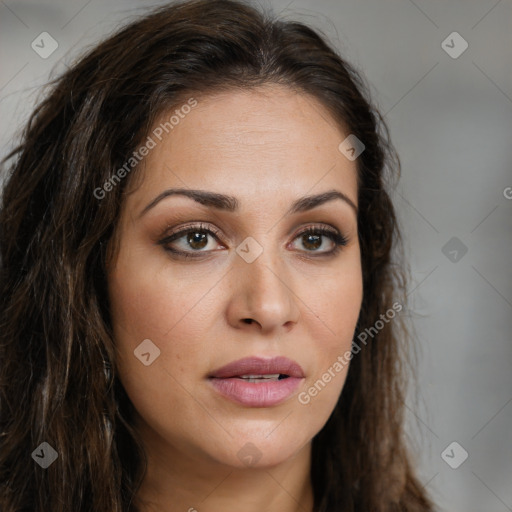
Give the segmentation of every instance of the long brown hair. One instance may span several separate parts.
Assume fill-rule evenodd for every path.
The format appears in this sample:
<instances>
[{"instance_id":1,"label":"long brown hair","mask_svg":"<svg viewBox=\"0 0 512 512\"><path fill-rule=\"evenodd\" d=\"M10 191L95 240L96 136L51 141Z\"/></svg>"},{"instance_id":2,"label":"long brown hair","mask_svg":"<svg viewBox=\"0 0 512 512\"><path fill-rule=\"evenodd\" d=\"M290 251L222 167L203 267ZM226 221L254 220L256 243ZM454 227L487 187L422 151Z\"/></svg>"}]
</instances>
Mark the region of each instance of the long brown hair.
<instances>
[{"instance_id":1,"label":"long brown hair","mask_svg":"<svg viewBox=\"0 0 512 512\"><path fill-rule=\"evenodd\" d=\"M400 161L392 145L385 121L372 105L366 81L319 33L301 23L282 21L243 2L231 0L192 0L164 6L129 24L81 57L66 73L54 80L45 99L37 106L23 132L22 143L3 161L9 171L3 191L0 220L0 509L4 512L135 512L134 498L146 471L146 457L131 427L133 407L118 379L106 287L105 269L108 243L113 237L129 181L137 174L137 167L100 199L95 191L118 171L140 145L159 116L186 98L237 88L246 89L269 83L282 84L316 98L329 110L334 120L363 142L366 150L357 158L359 206L358 220L363 274L363 303L355 334L375 325L396 301L403 303L405 285L404 274L390 256L400 237L394 210L385 188L400 172ZM408 338L398 318L375 330L352 361L342 394L329 420L313 440L311 473L316 512L394 511L427 512L433 507L418 481L404 440L403 419ZM45 441L59 457L44 470L30 456Z\"/></svg>"}]
</instances>

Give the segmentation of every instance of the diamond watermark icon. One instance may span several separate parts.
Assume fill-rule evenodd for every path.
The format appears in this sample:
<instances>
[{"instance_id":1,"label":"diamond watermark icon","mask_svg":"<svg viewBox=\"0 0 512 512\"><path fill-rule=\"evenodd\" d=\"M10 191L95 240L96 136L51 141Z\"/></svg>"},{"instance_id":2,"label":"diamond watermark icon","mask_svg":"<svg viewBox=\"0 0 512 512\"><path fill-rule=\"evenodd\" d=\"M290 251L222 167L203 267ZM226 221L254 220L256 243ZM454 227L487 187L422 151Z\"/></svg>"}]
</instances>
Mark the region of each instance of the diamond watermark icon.
<instances>
[{"instance_id":1,"label":"diamond watermark icon","mask_svg":"<svg viewBox=\"0 0 512 512\"><path fill-rule=\"evenodd\" d=\"M34 51L43 59L49 58L57 49L59 45L57 41L47 32L42 32L32 41L31 46Z\"/></svg>"},{"instance_id":2,"label":"diamond watermark icon","mask_svg":"<svg viewBox=\"0 0 512 512\"><path fill-rule=\"evenodd\" d=\"M350 134L349 136L342 141L338 147L339 150L348 160L353 161L365 150L365 146L361 140L357 138L354 134Z\"/></svg>"},{"instance_id":3,"label":"diamond watermark icon","mask_svg":"<svg viewBox=\"0 0 512 512\"><path fill-rule=\"evenodd\" d=\"M46 442L43 442L33 451L31 455L34 460L44 469L48 468L57 458L58 454L52 446Z\"/></svg>"},{"instance_id":4,"label":"diamond watermark icon","mask_svg":"<svg viewBox=\"0 0 512 512\"><path fill-rule=\"evenodd\" d=\"M467 247L460 239L456 237L452 237L441 249L442 253L453 263L457 263L468 251Z\"/></svg>"},{"instance_id":5,"label":"diamond watermark icon","mask_svg":"<svg viewBox=\"0 0 512 512\"><path fill-rule=\"evenodd\" d=\"M454 441L441 453L441 457L452 469L456 469L459 467L465 462L468 457L468 453L458 442Z\"/></svg>"},{"instance_id":6,"label":"diamond watermark icon","mask_svg":"<svg viewBox=\"0 0 512 512\"><path fill-rule=\"evenodd\" d=\"M263 251L263 247L252 237L247 237L236 249L237 254L244 259L247 263L251 263L259 257Z\"/></svg>"},{"instance_id":7,"label":"diamond watermark icon","mask_svg":"<svg viewBox=\"0 0 512 512\"><path fill-rule=\"evenodd\" d=\"M138 345L134 351L134 355L146 366L151 365L160 355L160 350L150 339L146 339Z\"/></svg>"},{"instance_id":8,"label":"diamond watermark icon","mask_svg":"<svg viewBox=\"0 0 512 512\"><path fill-rule=\"evenodd\" d=\"M247 466L252 466L256 464L260 460L262 456L262 452L252 443L248 441L237 453L238 458Z\"/></svg>"},{"instance_id":9,"label":"diamond watermark icon","mask_svg":"<svg viewBox=\"0 0 512 512\"><path fill-rule=\"evenodd\" d=\"M453 59L457 59L459 57L465 52L468 47L468 43L458 32L454 31L441 43L441 46L446 53Z\"/></svg>"}]
</instances>

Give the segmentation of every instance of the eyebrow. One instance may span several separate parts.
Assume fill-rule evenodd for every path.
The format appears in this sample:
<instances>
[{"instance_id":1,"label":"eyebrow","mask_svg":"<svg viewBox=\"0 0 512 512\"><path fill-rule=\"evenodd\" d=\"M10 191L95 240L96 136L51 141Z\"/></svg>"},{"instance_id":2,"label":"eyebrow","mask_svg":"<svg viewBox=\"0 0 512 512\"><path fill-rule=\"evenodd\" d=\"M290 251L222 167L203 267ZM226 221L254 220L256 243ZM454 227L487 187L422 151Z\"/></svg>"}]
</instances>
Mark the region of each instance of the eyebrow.
<instances>
[{"instance_id":1,"label":"eyebrow","mask_svg":"<svg viewBox=\"0 0 512 512\"><path fill-rule=\"evenodd\" d=\"M219 210L231 212L236 212L239 207L239 201L233 196L208 191L193 189L172 188L164 191L149 203L141 212L138 217L141 217L165 198L175 195L185 196L194 200L202 205ZM357 214L359 209L350 198L339 190L334 189L315 195L305 196L294 201L286 214L289 215L304 212L336 199L341 200L348 204Z\"/></svg>"}]
</instances>

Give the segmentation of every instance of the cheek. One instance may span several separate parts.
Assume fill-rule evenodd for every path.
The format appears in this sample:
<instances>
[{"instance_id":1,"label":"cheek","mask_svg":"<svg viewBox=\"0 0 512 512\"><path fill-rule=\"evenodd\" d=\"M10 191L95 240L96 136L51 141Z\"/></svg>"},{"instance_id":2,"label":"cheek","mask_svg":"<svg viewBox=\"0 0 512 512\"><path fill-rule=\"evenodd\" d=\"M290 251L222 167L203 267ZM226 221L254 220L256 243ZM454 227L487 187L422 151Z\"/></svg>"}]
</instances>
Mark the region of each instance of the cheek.
<instances>
[{"instance_id":1,"label":"cheek","mask_svg":"<svg viewBox=\"0 0 512 512\"><path fill-rule=\"evenodd\" d=\"M160 340L169 335L177 328L182 320L193 310L194 306L204 293L204 288L196 288L190 279L181 279L169 272L169 268L161 265L157 265L142 257L138 258L136 254L120 259L115 269L109 277L109 295L113 321L115 326L120 332L116 333L125 339L129 337L133 342L154 336Z\"/></svg>"},{"instance_id":2,"label":"cheek","mask_svg":"<svg viewBox=\"0 0 512 512\"><path fill-rule=\"evenodd\" d=\"M338 282L337 286L332 282L331 289L326 293L331 299L330 303L332 323L332 330L336 333L338 342L334 342L334 348L346 350L350 348L360 311L362 302L362 278L360 273L357 272Z\"/></svg>"},{"instance_id":3,"label":"cheek","mask_svg":"<svg viewBox=\"0 0 512 512\"><path fill-rule=\"evenodd\" d=\"M337 272L332 272L327 276L319 276L315 279L304 281L301 297L305 297L305 305L317 319L314 327L322 334L320 338L311 332L310 339L320 341L322 345L321 355L325 356L350 346L361 308L363 288L361 265L358 257L350 255ZM312 290L311 282L316 284ZM309 325L313 328L313 321Z\"/></svg>"},{"instance_id":4,"label":"cheek","mask_svg":"<svg viewBox=\"0 0 512 512\"><path fill-rule=\"evenodd\" d=\"M362 302L362 277L360 264L358 260L354 260L351 265L347 265L344 270L331 279L322 281L322 288L315 293L308 296L307 304L312 310L312 316L310 337L315 343L314 353L316 358L314 374L310 375L306 382L304 391L297 396L299 403L307 408L310 418L317 418L319 427L334 408L344 385L349 368L351 359L355 355L350 353Z\"/></svg>"},{"instance_id":5,"label":"cheek","mask_svg":"<svg viewBox=\"0 0 512 512\"><path fill-rule=\"evenodd\" d=\"M119 372L127 389L144 380L146 387L155 387L154 392L159 394L162 389L176 389L176 381L181 379L200 352L200 348L191 335L194 305L198 302L201 296L200 290L196 290L183 280L175 279L171 275L165 276L158 266L146 264L135 255L119 259L115 269L109 276L109 296ZM148 354L145 358L149 365L145 366L142 354ZM141 347L148 347L144 351ZM160 378L160 385L156 384Z\"/></svg>"},{"instance_id":6,"label":"cheek","mask_svg":"<svg viewBox=\"0 0 512 512\"><path fill-rule=\"evenodd\" d=\"M191 322L196 322L193 309L201 294L180 281L165 275L154 266L150 268L139 261L125 259L119 261L115 271L109 276L109 292L116 350L116 365L120 380L136 410L150 425L157 425L162 432L179 432L185 430L185 425L193 421L182 412L190 408L190 395L183 390L189 388L190 371L202 357L200 344L192 334ZM176 409L183 413L176 416Z\"/></svg>"}]
</instances>

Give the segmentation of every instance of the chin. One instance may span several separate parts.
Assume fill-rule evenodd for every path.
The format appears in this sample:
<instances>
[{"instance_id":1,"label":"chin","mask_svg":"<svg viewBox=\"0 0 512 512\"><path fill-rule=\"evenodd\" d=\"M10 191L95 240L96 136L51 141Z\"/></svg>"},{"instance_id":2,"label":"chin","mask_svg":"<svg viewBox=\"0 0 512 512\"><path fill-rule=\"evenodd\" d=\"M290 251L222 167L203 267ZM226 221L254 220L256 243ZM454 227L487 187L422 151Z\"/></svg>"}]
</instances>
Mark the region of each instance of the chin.
<instances>
[{"instance_id":1,"label":"chin","mask_svg":"<svg viewBox=\"0 0 512 512\"><path fill-rule=\"evenodd\" d=\"M249 438L246 436L236 439L231 439L223 452L211 455L214 459L223 464L240 469L247 468L259 469L275 467L288 461L296 457L304 445L298 441L292 444L289 438L287 444L285 439L278 437L272 440L269 439L267 434L262 432L261 436L256 436Z\"/></svg>"}]
</instances>

